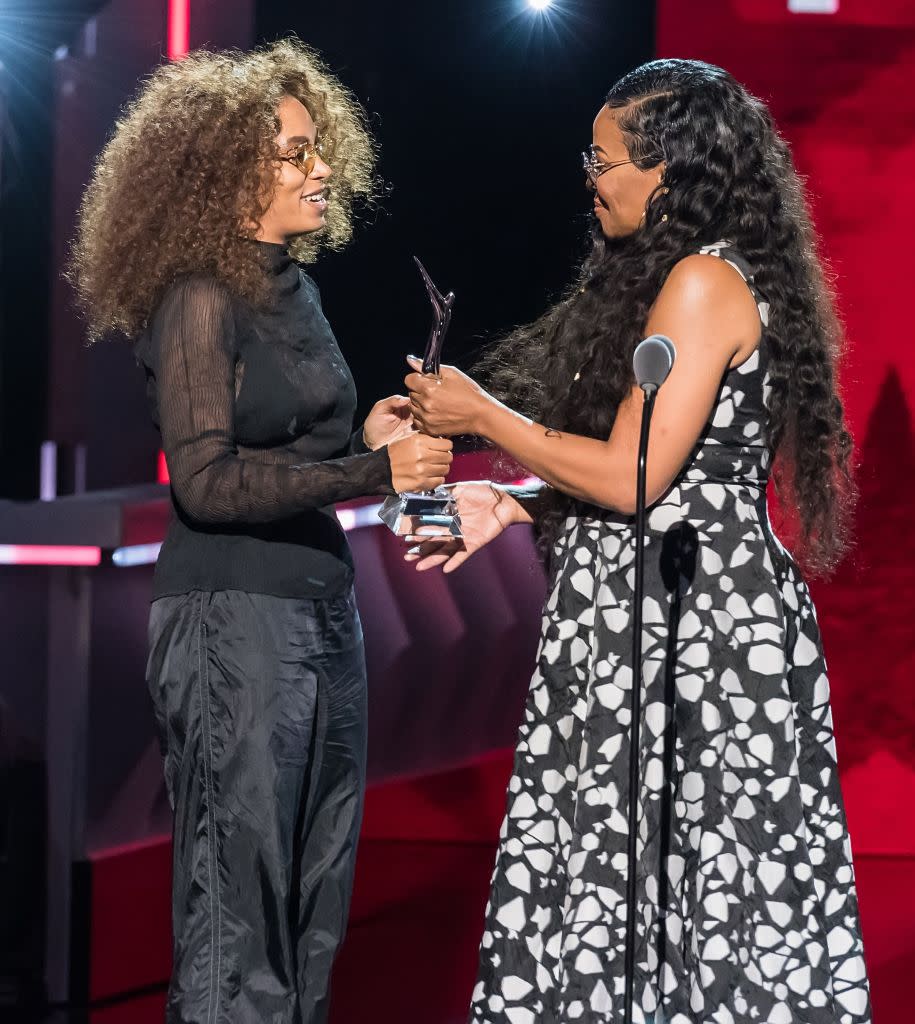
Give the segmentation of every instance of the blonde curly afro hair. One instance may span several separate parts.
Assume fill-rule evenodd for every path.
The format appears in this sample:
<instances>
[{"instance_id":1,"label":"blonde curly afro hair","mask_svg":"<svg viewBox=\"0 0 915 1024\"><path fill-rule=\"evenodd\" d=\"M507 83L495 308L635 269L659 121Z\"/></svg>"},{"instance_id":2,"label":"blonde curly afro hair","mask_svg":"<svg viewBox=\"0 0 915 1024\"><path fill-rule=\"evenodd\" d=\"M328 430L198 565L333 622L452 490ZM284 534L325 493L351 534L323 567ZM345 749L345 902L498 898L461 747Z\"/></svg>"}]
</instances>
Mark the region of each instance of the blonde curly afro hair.
<instances>
[{"instance_id":1,"label":"blonde curly afro hair","mask_svg":"<svg viewBox=\"0 0 915 1024\"><path fill-rule=\"evenodd\" d=\"M373 199L375 150L363 109L310 47L295 39L285 39L253 51L195 52L181 61L159 66L125 109L96 164L82 201L67 276L75 288L79 305L87 319L90 341L115 331L134 339L144 328L163 293L181 273L208 272L257 306L267 298L262 252L250 242L254 228L270 204L275 184L277 105L286 94L300 100L314 119L325 159L333 169L333 195L322 231L292 240L289 253L299 261L312 261L322 247L340 249L352 236L354 199Z\"/></svg>"}]
</instances>

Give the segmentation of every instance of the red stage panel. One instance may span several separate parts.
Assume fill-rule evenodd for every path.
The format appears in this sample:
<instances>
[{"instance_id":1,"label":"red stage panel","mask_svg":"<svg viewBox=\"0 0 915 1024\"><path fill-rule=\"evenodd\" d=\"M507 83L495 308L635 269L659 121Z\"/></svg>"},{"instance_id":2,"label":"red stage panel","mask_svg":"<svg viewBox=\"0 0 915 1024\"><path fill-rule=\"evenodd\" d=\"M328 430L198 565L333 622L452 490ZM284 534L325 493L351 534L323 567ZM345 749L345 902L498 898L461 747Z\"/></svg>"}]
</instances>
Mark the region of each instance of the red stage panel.
<instances>
[{"instance_id":1,"label":"red stage panel","mask_svg":"<svg viewBox=\"0 0 915 1024\"><path fill-rule=\"evenodd\" d=\"M915 646L911 609L915 595L915 536L911 529L911 510L915 502L915 449L911 419L915 398L915 352L910 342L911 244L915 223L911 184L915 147L915 5L901 0L840 0L838 15L789 17L786 5L758 0L704 0L702 18L680 0L661 0L658 6L658 55L698 58L722 65L770 104L808 182L817 226L831 265L851 348L843 373L846 407L859 446L861 499L857 548L832 581L814 586L830 672L839 761L855 858L867 960L877 1023L906 1017L910 972L915 960L915 886L915 830L910 809L915 801L915 702L912 698Z\"/></svg>"},{"instance_id":2,"label":"red stage panel","mask_svg":"<svg viewBox=\"0 0 915 1024\"><path fill-rule=\"evenodd\" d=\"M659 3L658 55L701 58L722 65L769 102L794 151L799 170L807 177L818 228L836 275L835 284L851 347L843 376L846 405L859 448L861 500L857 549L831 582L814 586L830 670L838 748L855 853L915 852L915 836L906 809L915 804L915 705L911 693L915 648L910 612L915 591L915 538L910 525L915 489L912 409L915 404L915 351L910 343L911 240L915 232L915 211L910 186L915 144L915 28L860 28L826 17L769 25L749 20L747 12L763 10L762 0L706 0L700 20L691 7L674 0ZM841 1L845 12L870 10L888 18L901 11L915 12L913 4Z\"/></svg>"},{"instance_id":3,"label":"red stage panel","mask_svg":"<svg viewBox=\"0 0 915 1024\"><path fill-rule=\"evenodd\" d=\"M910 0L735 0L734 6L739 17L751 21L783 24L792 23L797 24L800 19L814 20L829 25L915 26L915 7Z\"/></svg>"}]
</instances>

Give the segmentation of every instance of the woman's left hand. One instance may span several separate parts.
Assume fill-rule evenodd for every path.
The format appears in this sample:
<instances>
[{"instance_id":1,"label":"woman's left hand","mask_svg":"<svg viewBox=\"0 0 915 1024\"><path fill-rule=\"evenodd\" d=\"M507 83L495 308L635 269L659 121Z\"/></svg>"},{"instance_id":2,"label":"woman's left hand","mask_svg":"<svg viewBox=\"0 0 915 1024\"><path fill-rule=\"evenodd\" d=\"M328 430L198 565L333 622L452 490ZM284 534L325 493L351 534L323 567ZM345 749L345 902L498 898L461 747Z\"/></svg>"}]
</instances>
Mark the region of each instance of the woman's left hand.
<instances>
[{"instance_id":1,"label":"woman's left hand","mask_svg":"<svg viewBox=\"0 0 915 1024\"><path fill-rule=\"evenodd\" d=\"M406 561L415 562L417 571L424 571L441 565L445 573L451 573L479 550L497 537L512 524L527 521L522 508L504 487L489 481L471 481L446 486L455 499L461 523L461 539L444 534L437 527L423 527L410 538L416 543L403 555Z\"/></svg>"},{"instance_id":2,"label":"woman's left hand","mask_svg":"<svg viewBox=\"0 0 915 1024\"><path fill-rule=\"evenodd\" d=\"M381 400L374 405L365 422L363 429L363 438L368 447L375 450L391 443L409 434L414 428L409 397L395 395Z\"/></svg>"},{"instance_id":3,"label":"woman's left hand","mask_svg":"<svg viewBox=\"0 0 915 1024\"><path fill-rule=\"evenodd\" d=\"M410 395L413 420L417 427L429 435L446 437L462 434L482 434L482 415L493 400L475 381L454 367L443 365L439 376L429 376L415 371L404 379ZM407 362L417 371L421 370L421 360L409 356Z\"/></svg>"}]
</instances>

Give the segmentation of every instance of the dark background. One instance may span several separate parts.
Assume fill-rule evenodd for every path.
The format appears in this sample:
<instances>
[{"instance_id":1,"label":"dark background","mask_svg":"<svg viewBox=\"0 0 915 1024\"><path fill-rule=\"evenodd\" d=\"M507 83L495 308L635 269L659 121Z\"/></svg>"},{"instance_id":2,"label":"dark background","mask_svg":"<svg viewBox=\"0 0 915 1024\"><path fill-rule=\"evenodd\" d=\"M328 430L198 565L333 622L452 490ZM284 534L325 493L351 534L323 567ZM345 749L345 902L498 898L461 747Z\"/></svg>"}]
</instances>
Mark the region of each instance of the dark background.
<instances>
[{"instance_id":1,"label":"dark background","mask_svg":"<svg viewBox=\"0 0 915 1024\"><path fill-rule=\"evenodd\" d=\"M452 0L441 3L364 4L351 2L298 19L279 13L284 4L259 4L256 28L259 39L271 39L294 30L318 47L371 111L382 154L380 169L391 190L370 231L365 226L348 252L323 258L315 270L331 318L361 383L363 402L400 386L399 353L421 351L428 315L422 286L410 257L418 254L442 289L458 294L448 346L449 358L466 357L483 336L536 317L563 287L583 250L589 208L579 154L591 141L591 122L613 80L630 67L651 58L653 16L650 5L619 0L584 0L542 17L520 0Z\"/></svg>"},{"instance_id":2,"label":"dark background","mask_svg":"<svg viewBox=\"0 0 915 1024\"><path fill-rule=\"evenodd\" d=\"M392 4L342 0L326 5L236 0L210 4L194 2L191 45L233 45L246 38L265 42L293 32L313 45L368 108L381 152L379 171L389 188L378 209L364 211L354 241L345 252L323 255L312 271L322 290L326 311L355 374L362 416L376 399L402 389L405 353L422 351L428 327L429 307L411 255L420 256L437 284L458 294L445 359L467 366L484 338L537 316L561 292L586 246L589 207L578 153L590 142L591 122L614 78L653 54L653 5L626 0L560 0L546 16L530 9L525 0L401 0ZM85 444L89 489L154 480L158 441L148 422L140 377L123 342L105 342L85 353L84 336L60 273L83 186L119 108L165 51L165 2L21 4L0 26L0 58L16 67L2 75L3 91L12 97L6 122L0 210L0 443L0 497L31 498L38 494L38 451L43 439L59 442L61 493L73 486L68 466L76 445ZM90 38L81 26L90 7L101 8ZM40 37L23 50L23 26ZM70 47L54 61L49 53L65 41Z\"/></svg>"}]
</instances>

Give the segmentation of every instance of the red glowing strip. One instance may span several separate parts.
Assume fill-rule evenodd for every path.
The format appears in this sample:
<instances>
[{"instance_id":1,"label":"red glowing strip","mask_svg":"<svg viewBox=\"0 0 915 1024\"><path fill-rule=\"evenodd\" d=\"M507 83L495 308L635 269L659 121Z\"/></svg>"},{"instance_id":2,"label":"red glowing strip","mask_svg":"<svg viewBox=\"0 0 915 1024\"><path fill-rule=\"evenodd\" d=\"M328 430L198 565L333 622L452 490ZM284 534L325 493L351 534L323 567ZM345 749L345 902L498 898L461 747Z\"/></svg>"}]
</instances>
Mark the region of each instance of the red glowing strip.
<instances>
[{"instance_id":1,"label":"red glowing strip","mask_svg":"<svg viewBox=\"0 0 915 1024\"><path fill-rule=\"evenodd\" d=\"M169 0L168 13L168 56L170 60L179 60L188 54L190 45L189 35L190 21L190 0Z\"/></svg>"},{"instance_id":2,"label":"red glowing strip","mask_svg":"<svg viewBox=\"0 0 915 1024\"><path fill-rule=\"evenodd\" d=\"M15 565L78 566L98 566L101 561L101 549L97 547L81 546L25 545L0 545L0 564Z\"/></svg>"}]
</instances>

